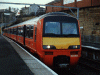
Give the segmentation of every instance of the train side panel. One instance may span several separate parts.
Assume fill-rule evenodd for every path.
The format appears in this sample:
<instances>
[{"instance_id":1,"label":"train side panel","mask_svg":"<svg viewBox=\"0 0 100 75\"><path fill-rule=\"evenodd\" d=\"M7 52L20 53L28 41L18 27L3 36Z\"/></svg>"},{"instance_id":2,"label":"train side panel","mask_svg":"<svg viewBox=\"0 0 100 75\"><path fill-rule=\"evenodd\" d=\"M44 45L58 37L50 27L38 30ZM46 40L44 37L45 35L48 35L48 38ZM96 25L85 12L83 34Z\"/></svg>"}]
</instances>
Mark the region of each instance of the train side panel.
<instances>
[{"instance_id":1,"label":"train side panel","mask_svg":"<svg viewBox=\"0 0 100 75\"><path fill-rule=\"evenodd\" d=\"M42 61L44 57L44 53L42 49L42 35L43 27L43 23L44 19L42 19L37 22L37 27L36 40L36 47L37 53L39 56Z\"/></svg>"}]
</instances>

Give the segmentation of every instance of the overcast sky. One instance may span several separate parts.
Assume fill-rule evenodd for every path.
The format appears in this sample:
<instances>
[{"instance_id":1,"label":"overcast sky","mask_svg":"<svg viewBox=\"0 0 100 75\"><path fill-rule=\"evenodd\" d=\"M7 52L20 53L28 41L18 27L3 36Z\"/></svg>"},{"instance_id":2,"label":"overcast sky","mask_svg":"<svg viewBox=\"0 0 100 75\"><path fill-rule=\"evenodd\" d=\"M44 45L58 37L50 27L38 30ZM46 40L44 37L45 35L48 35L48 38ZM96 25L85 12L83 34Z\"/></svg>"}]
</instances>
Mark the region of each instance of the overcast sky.
<instances>
[{"instance_id":1,"label":"overcast sky","mask_svg":"<svg viewBox=\"0 0 100 75\"><path fill-rule=\"evenodd\" d=\"M40 4L46 4L54 0L0 0L0 2L8 2L21 3L30 3L33 4L31 3ZM7 4L0 4L0 9L5 9L11 7L16 8L20 8L25 6L26 5L21 6L23 5L19 5Z\"/></svg>"},{"instance_id":2,"label":"overcast sky","mask_svg":"<svg viewBox=\"0 0 100 75\"><path fill-rule=\"evenodd\" d=\"M0 2L8 2L21 3L26 3L35 4L33 3L38 4L46 4L52 1L55 1L53 0L0 0ZM0 4L0 9L6 9L7 8L8 10L9 7L13 8L11 7L15 8L19 8L19 9L23 7L26 7L24 6L26 5L20 5L8 4ZM63 0L63 4L66 4L74 2L75 0ZM83 1L81 0L76 0L78 1ZM27 7L28 7L28 5L26 6Z\"/></svg>"}]
</instances>

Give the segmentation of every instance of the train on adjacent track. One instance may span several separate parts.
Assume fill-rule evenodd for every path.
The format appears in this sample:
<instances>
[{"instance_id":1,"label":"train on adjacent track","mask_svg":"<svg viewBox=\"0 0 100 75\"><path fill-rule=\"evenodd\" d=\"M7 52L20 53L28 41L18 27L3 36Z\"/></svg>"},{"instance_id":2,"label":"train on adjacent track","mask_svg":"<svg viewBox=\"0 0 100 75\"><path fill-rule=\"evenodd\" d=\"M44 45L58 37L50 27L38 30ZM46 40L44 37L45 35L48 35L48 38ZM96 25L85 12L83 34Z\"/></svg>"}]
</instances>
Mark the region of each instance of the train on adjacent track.
<instances>
[{"instance_id":1,"label":"train on adjacent track","mask_svg":"<svg viewBox=\"0 0 100 75\"><path fill-rule=\"evenodd\" d=\"M5 28L4 31L3 35L10 38L11 39L19 43L28 48L33 53L37 54L41 61L42 61L47 65L51 67L71 67L75 66L78 62L78 61L81 56L81 38L80 34L79 21L75 18L66 13L62 12L53 12L51 13L45 14L43 15L29 20L12 26Z\"/></svg>"}]
</instances>

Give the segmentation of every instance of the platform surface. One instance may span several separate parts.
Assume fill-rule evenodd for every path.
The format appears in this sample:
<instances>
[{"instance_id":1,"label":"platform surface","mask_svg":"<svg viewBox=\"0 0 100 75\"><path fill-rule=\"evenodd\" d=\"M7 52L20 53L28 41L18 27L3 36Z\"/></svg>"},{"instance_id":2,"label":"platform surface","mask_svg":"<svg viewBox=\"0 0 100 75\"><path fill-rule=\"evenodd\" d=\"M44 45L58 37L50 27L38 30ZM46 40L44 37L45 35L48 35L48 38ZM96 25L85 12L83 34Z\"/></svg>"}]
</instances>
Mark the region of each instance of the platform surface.
<instances>
[{"instance_id":1,"label":"platform surface","mask_svg":"<svg viewBox=\"0 0 100 75\"><path fill-rule=\"evenodd\" d=\"M30 70L28 67L18 54L10 44L8 41L6 41L0 34L0 75L34 75Z\"/></svg>"},{"instance_id":2,"label":"platform surface","mask_svg":"<svg viewBox=\"0 0 100 75\"><path fill-rule=\"evenodd\" d=\"M95 43L83 42L82 43L82 47L85 47L90 48L96 50L100 50L100 44Z\"/></svg>"},{"instance_id":3,"label":"platform surface","mask_svg":"<svg viewBox=\"0 0 100 75\"><path fill-rule=\"evenodd\" d=\"M0 75L58 75L50 69L47 68L37 61L34 57L30 55L26 52L23 50L11 40L5 37L0 35Z\"/></svg>"}]
</instances>

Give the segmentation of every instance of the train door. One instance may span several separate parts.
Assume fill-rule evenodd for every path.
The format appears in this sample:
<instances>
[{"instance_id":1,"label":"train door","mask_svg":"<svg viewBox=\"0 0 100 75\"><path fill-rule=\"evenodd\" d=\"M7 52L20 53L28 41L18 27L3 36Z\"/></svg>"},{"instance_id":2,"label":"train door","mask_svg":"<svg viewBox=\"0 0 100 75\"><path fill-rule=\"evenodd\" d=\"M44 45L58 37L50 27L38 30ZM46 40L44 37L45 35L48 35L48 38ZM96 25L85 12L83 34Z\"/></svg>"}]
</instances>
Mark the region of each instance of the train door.
<instances>
[{"instance_id":1,"label":"train door","mask_svg":"<svg viewBox=\"0 0 100 75\"><path fill-rule=\"evenodd\" d=\"M30 25L30 46L32 50L34 45L33 42L34 42L33 37L34 26L32 25Z\"/></svg>"},{"instance_id":2,"label":"train door","mask_svg":"<svg viewBox=\"0 0 100 75\"><path fill-rule=\"evenodd\" d=\"M30 41L32 50L31 50L33 53L36 52L36 47L35 34L35 27L32 25L30 28Z\"/></svg>"},{"instance_id":3,"label":"train door","mask_svg":"<svg viewBox=\"0 0 100 75\"><path fill-rule=\"evenodd\" d=\"M34 38L34 48L36 51L36 37L37 27L33 28L36 30L33 31L35 31L33 36Z\"/></svg>"}]
</instances>

